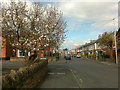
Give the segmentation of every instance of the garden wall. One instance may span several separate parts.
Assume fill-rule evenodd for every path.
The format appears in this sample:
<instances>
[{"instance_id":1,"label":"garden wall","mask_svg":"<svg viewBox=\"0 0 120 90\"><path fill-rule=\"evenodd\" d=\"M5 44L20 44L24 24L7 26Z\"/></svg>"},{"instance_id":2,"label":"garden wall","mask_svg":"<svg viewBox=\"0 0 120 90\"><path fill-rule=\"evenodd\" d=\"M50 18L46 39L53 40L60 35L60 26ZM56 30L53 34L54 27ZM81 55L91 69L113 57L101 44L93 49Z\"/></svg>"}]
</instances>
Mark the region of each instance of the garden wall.
<instances>
[{"instance_id":1,"label":"garden wall","mask_svg":"<svg viewBox=\"0 0 120 90\"><path fill-rule=\"evenodd\" d=\"M2 88L32 88L36 87L36 86L39 81L39 84L43 81L47 74L48 70L48 60L39 60L39 61L35 63L30 66L23 67L19 68L19 70L17 71L13 70L12 69L10 74L8 74L4 75L2 78Z\"/></svg>"}]
</instances>

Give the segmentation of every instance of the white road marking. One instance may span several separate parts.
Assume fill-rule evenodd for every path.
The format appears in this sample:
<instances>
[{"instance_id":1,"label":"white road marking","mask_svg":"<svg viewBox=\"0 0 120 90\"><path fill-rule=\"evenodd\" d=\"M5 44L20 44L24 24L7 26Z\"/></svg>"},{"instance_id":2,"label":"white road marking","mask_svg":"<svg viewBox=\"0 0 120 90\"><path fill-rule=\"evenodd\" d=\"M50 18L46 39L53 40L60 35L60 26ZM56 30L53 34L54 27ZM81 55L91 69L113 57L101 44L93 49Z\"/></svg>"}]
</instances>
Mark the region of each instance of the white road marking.
<instances>
[{"instance_id":1,"label":"white road marking","mask_svg":"<svg viewBox=\"0 0 120 90\"><path fill-rule=\"evenodd\" d=\"M83 81L80 77L80 81L82 84Z\"/></svg>"},{"instance_id":2,"label":"white road marking","mask_svg":"<svg viewBox=\"0 0 120 90\"><path fill-rule=\"evenodd\" d=\"M54 74L59 75L65 75L67 73L62 73L64 72L60 73L62 72L54 73L52 72L47 74L52 75L56 75Z\"/></svg>"},{"instance_id":3,"label":"white road marking","mask_svg":"<svg viewBox=\"0 0 120 90\"><path fill-rule=\"evenodd\" d=\"M65 73L56 73L59 75L65 75Z\"/></svg>"},{"instance_id":4,"label":"white road marking","mask_svg":"<svg viewBox=\"0 0 120 90\"><path fill-rule=\"evenodd\" d=\"M47 74L53 75L56 73L49 73Z\"/></svg>"},{"instance_id":5,"label":"white road marking","mask_svg":"<svg viewBox=\"0 0 120 90\"><path fill-rule=\"evenodd\" d=\"M79 86L80 89L81 87L81 86L78 78L75 74L72 69L69 69L72 73L75 79Z\"/></svg>"}]
</instances>

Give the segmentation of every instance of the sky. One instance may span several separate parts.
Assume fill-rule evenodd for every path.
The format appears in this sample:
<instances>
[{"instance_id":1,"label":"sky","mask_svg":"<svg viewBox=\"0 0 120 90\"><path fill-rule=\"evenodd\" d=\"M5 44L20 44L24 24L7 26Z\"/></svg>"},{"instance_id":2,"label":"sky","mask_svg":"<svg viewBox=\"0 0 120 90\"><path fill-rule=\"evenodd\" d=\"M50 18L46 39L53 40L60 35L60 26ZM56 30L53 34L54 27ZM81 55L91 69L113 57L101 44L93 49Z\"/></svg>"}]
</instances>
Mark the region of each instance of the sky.
<instances>
[{"instance_id":1,"label":"sky","mask_svg":"<svg viewBox=\"0 0 120 90\"><path fill-rule=\"evenodd\" d=\"M115 28L117 31L118 27L118 1L120 0L91 0L91 2L87 0L73 0L75 1L71 0L67 1L61 0L63 1L58 0L55 2L52 0L44 0L40 1L43 2L45 4L54 4L57 8L63 12L63 17L66 22L67 20L67 25L66 29L69 31L66 33L67 37L65 40L65 41L61 46L60 48L62 49L65 48L71 49L75 49L76 46L85 44L87 41L87 43L91 41L89 40L94 40L98 39L98 35L103 33L107 31L108 32L113 31ZM33 2L36 1L34 0L29 0ZM115 18L115 21L113 21L113 18ZM37 1L39 1L39 0L35 0Z\"/></svg>"},{"instance_id":2,"label":"sky","mask_svg":"<svg viewBox=\"0 0 120 90\"><path fill-rule=\"evenodd\" d=\"M67 34L67 38L66 40L61 47L61 48L65 48L74 49L76 46L85 44L87 41L87 44L90 40L94 40L98 39L98 35L104 33L106 31L108 32L113 31L113 30L118 28L118 3L116 2L62 2L64 3L59 3L59 8L63 11L64 15L65 18L68 23L67 27L68 31ZM114 23L113 18L115 18L116 19Z\"/></svg>"}]
</instances>

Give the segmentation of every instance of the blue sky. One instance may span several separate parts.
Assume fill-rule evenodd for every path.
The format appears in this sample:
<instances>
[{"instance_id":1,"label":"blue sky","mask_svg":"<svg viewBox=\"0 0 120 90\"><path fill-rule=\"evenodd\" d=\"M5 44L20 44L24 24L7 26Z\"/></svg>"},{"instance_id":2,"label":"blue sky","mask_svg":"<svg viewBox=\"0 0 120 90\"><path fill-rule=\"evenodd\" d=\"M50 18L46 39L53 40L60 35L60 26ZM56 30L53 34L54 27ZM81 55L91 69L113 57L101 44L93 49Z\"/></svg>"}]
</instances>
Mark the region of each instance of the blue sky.
<instances>
[{"instance_id":1,"label":"blue sky","mask_svg":"<svg viewBox=\"0 0 120 90\"><path fill-rule=\"evenodd\" d=\"M58 7L63 11L65 20L68 22L67 28L68 30L67 34L67 38L65 42L63 44L61 48L67 48L72 49L79 45L86 44L84 43L91 41L89 40L94 40L98 39L98 35L104 33L105 31L109 32L114 30L115 27L117 30L117 26L118 22L117 23L118 17L118 3L114 2L76 2L72 3L68 2L62 2L64 3L59 3ZM115 22L115 26L114 28L113 18L117 19L116 20Z\"/></svg>"},{"instance_id":2,"label":"blue sky","mask_svg":"<svg viewBox=\"0 0 120 90\"><path fill-rule=\"evenodd\" d=\"M88 21L80 22L78 20L70 19L72 18L68 18L65 20L69 23L68 24L66 28L68 30L67 34L68 38L71 38L73 40L88 40L97 39L99 34L101 34L105 31L112 31L113 29L114 28L105 29L92 27L91 25L96 23L92 21ZM111 20L110 22L112 22ZM106 23L107 25L107 22Z\"/></svg>"}]
</instances>

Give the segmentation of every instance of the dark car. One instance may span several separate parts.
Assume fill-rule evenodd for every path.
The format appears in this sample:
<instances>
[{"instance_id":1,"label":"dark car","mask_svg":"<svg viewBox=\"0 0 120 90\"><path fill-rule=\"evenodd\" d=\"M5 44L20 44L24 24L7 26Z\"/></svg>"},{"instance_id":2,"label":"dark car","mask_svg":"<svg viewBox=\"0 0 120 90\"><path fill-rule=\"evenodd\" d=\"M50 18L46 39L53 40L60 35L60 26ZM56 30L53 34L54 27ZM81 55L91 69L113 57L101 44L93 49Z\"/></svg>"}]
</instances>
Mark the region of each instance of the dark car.
<instances>
[{"instance_id":1,"label":"dark car","mask_svg":"<svg viewBox=\"0 0 120 90\"><path fill-rule=\"evenodd\" d=\"M66 54L65 53L64 58L66 58Z\"/></svg>"},{"instance_id":2,"label":"dark car","mask_svg":"<svg viewBox=\"0 0 120 90\"><path fill-rule=\"evenodd\" d=\"M71 60L71 55L69 54L67 54L65 58L67 60Z\"/></svg>"},{"instance_id":3,"label":"dark car","mask_svg":"<svg viewBox=\"0 0 120 90\"><path fill-rule=\"evenodd\" d=\"M76 57L75 53L73 56L74 57Z\"/></svg>"}]
</instances>

